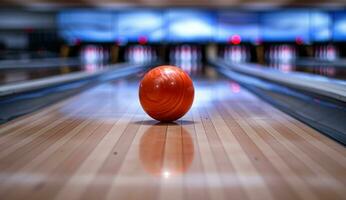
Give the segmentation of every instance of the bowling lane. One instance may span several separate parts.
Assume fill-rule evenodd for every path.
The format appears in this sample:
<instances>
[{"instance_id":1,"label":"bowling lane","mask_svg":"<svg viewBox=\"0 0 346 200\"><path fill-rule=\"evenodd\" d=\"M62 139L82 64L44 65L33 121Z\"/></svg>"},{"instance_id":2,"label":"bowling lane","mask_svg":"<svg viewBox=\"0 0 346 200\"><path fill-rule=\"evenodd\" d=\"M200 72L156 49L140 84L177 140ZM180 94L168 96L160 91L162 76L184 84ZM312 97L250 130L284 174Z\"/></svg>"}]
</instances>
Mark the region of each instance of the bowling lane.
<instances>
[{"instance_id":1,"label":"bowling lane","mask_svg":"<svg viewBox=\"0 0 346 200\"><path fill-rule=\"evenodd\" d=\"M3 199L183 199L339 199L345 198L346 170L346 151L344 147L259 99L234 82L222 79L194 79L196 91L195 101L189 113L177 122L168 124L158 123L147 116L140 107L138 99L138 79L123 79L97 86L78 95L31 114L18 118L0 126L0 194Z\"/></svg>"}]
</instances>

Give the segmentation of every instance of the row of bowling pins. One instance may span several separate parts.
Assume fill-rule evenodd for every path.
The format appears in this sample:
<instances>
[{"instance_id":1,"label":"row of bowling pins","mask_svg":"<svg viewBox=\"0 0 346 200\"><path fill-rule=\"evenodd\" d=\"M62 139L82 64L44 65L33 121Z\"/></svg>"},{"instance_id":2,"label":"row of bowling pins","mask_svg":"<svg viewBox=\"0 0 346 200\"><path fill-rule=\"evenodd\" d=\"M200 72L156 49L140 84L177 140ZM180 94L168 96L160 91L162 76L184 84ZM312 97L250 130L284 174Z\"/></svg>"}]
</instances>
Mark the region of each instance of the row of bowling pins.
<instances>
[{"instance_id":1,"label":"row of bowling pins","mask_svg":"<svg viewBox=\"0 0 346 200\"><path fill-rule=\"evenodd\" d=\"M338 52L335 46L331 45L319 45L321 46L316 46L314 49L314 57L321 60L330 60L328 61L336 60L338 57Z\"/></svg>"},{"instance_id":2,"label":"row of bowling pins","mask_svg":"<svg viewBox=\"0 0 346 200\"><path fill-rule=\"evenodd\" d=\"M142 63L153 62L157 60L157 54L153 47L148 46L136 45L135 46L131 46L126 49L125 52L125 59L127 62L136 63Z\"/></svg>"},{"instance_id":3,"label":"row of bowling pins","mask_svg":"<svg viewBox=\"0 0 346 200\"><path fill-rule=\"evenodd\" d=\"M202 60L202 52L200 47L193 46L189 45L184 45L180 46L172 47L170 50L170 60L173 61L188 61L192 60L193 61L197 61Z\"/></svg>"},{"instance_id":4,"label":"row of bowling pins","mask_svg":"<svg viewBox=\"0 0 346 200\"><path fill-rule=\"evenodd\" d=\"M109 51L108 49L101 46L92 45L88 45L84 47L83 46L81 50L80 55L81 58L84 63L101 63L109 60Z\"/></svg>"},{"instance_id":5,"label":"row of bowling pins","mask_svg":"<svg viewBox=\"0 0 346 200\"><path fill-rule=\"evenodd\" d=\"M270 68L278 70L286 73L294 71L295 69L294 65L292 65L292 64L288 62L289 63L281 62L270 62L268 65Z\"/></svg>"},{"instance_id":6,"label":"row of bowling pins","mask_svg":"<svg viewBox=\"0 0 346 200\"><path fill-rule=\"evenodd\" d=\"M202 63L201 61L193 60L177 60L170 63L171 64L179 67L187 73L191 75L194 75L199 74L202 70Z\"/></svg>"},{"instance_id":7,"label":"row of bowling pins","mask_svg":"<svg viewBox=\"0 0 346 200\"><path fill-rule=\"evenodd\" d=\"M104 69L106 66L102 64L98 63L84 63L86 64L82 67L84 67L84 71L92 73L93 72L95 72L101 69Z\"/></svg>"},{"instance_id":8,"label":"row of bowling pins","mask_svg":"<svg viewBox=\"0 0 346 200\"><path fill-rule=\"evenodd\" d=\"M296 71L296 70L295 66L290 63L288 63L272 62L267 65L270 67L270 68L278 70L286 73L294 71ZM335 76L336 72L336 69L333 67L321 66L317 66L312 69L312 71L315 75L316 74L328 76L332 76L331 77Z\"/></svg>"},{"instance_id":9,"label":"row of bowling pins","mask_svg":"<svg viewBox=\"0 0 346 200\"><path fill-rule=\"evenodd\" d=\"M313 68L313 72L316 74L327 76L331 76L332 77L336 75L336 68L334 67L322 66L317 67Z\"/></svg>"},{"instance_id":10,"label":"row of bowling pins","mask_svg":"<svg viewBox=\"0 0 346 200\"><path fill-rule=\"evenodd\" d=\"M251 56L250 49L245 46L236 45L232 46L226 46L223 52L223 56L224 60L229 62L236 63L240 63L249 62L251 58Z\"/></svg>"},{"instance_id":11,"label":"row of bowling pins","mask_svg":"<svg viewBox=\"0 0 346 200\"><path fill-rule=\"evenodd\" d=\"M297 55L295 47L288 45L277 45L273 46L270 46L268 50L265 53L266 60L273 61L271 60L276 60L280 62L287 62L295 60Z\"/></svg>"}]
</instances>

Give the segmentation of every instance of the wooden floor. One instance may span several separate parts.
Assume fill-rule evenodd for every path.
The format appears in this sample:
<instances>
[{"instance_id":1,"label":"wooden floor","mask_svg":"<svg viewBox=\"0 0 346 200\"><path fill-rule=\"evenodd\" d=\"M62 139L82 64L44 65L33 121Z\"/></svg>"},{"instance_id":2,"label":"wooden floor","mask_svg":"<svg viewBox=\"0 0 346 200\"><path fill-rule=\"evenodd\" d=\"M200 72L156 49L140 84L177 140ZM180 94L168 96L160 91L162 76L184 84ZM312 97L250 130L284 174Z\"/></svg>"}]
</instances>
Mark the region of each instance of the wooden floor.
<instances>
[{"instance_id":1,"label":"wooden floor","mask_svg":"<svg viewBox=\"0 0 346 200\"><path fill-rule=\"evenodd\" d=\"M195 81L196 95L193 107L183 119L171 124L160 124L145 115L139 105L137 94L137 81L122 80L96 87L72 98L0 126L0 199L59 199L63 200L82 199L151 199L177 200L182 199L237 199L329 199L346 199L346 148L267 104L234 83L224 80L207 81L203 80Z\"/></svg>"}]
</instances>

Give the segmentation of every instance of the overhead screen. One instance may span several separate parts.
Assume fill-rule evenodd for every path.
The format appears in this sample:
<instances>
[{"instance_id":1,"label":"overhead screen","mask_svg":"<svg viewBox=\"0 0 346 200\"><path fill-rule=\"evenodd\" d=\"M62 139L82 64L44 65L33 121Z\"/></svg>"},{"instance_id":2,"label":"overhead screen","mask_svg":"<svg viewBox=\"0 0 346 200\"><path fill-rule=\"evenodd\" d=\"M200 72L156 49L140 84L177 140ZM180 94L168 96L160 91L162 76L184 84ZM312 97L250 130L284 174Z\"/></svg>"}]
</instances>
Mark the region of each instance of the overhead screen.
<instances>
[{"instance_id":1,"label":"overhead screen","mask_svg":"<svg viewBox=\"0 0 346 200\"><path fill-rule=\"evenodd\" d=\"M216 25L215 16L212 12L207 11L203 10L198 10L181 9L177 10L168 10L165 16L166 23L168 32L168 41L173 42L187 42L202 41L204 42L213 40L214 33Z\"/></svg>"},{"instance_id":2,"label":"overhead screen","mask_svg":"<svg viewBox=\"0 0 346 200\"><path fill-rule=\"evenodd\" d=\"M259 17L258 13L254 12L245 12L225 11L218 12L217 29L217 35L216 40L219 42L228 42L233 35L239 35L242 41L253 42L259 39L259 27L258 20L259 22Z\"/></svg>"},{"instance_id":3,"label":"overhead screen","mask_svg":"<svg viewBox=\"0 0 346 200\"><path fill-rule=\"evenodd\" d=\"M58 16L58 23L60 35L66 40L71 42L77 39L82 41L99 42L108 42L116 40L117 37L116 22L114 14L108 11L81 10L62 11Z\"/></svg>"},{"instance_id":4,"label":"overhead screen","mask_svg":"<svg viewBox=\"0 0 346 200\"><path fill-rule=\"evenodd\" d=\"M294 11L288 10L282 10L284 11L266 12L261 15L261 21L260 25L261 27L262 37L264 41L285 41L289 42L294 41L298 38L303 41L309 41L309 12L304 10L300 11L292 10Z\"/></svg>"},{"instance_id":5,"label":"overhead screen","mask_svg":"<svg viewBox=\"0 0 346 200\"><path fill-rule=\"evenodd\" d=\"M332 29L331 31L332 25L332 16L330 13L321 11L312 11L310 15L310 28L311 34L310 34L312 42L313 41L317 41L321 42L331 40L332 38Z\"/></svg>"},{"instance_id":6,"label":"overhead screen","mask_svg":"<svg viewBox=\"0 0 346 200\"><path fill-rule=\"evenodd\" d=\"M335 41L346 41L346 13L344 10L343 12L339 11L341 12L336 12L334 16L335 22L334 20L333 32L333 36Z\"/></svg>"},{"instance_id":7,"label":"overhead screen","mask_svg":"<svg viewBox=\"0 0 346 200\"><path fill-rule=\"evenodd\" d=\"M137 9L118 11L86 10L80 10L79 9L62 11L58 16L58 25L60 34L66 41L73 41L77 39L89 42L113 42L116 40L127 42L136 42L143 38L148 42L229 42L231 37L238 34L243 42L252 42L258 40L273 42L293 42L299 40L305 42L315 41L320 42L335 40L336 41L346 41L346 11L331 12L320 10L310 9L292 9L260 12L248 11L220 10L212 11L205 9L169 9L165 10L147 9Z\"/></svg>"},{"instance_id":8,"label":"overhead screen","mask_svg":"<svg viewBox=\"0 0 346 200\"><path fill-rule=\"evenodd\" d=\"M150 42L158 42L164 40L164 28L163 15L162 11L148 10L131 10L127 11L123 11L118 14L118 27L119 36L120 40L131 41L131 42L140 40L138 38L146 38Z\"/></svg>"}]
</instances>

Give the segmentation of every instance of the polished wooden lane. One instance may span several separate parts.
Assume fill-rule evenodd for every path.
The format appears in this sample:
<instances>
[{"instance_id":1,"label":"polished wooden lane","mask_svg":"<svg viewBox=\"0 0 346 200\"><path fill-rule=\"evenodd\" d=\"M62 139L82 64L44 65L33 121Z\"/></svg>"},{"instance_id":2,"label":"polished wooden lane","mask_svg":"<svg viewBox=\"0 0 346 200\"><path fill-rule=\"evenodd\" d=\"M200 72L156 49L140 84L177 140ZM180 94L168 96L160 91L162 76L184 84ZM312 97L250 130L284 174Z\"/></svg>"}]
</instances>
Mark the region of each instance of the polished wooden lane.
<instances>
[{"instance_id":1,"label":"polished wooden lane","mask_svg":"<svg viewBox=\"0 0 346 200\"><path fill-rule=\"evenodd\" d=\"M0 199L195 199L344 199L346 195L346 148L262 101L233 82L225 80L195 80L196 95L193 106L189 113L175 123L158 123L147 116L140 107L138 99L138 80L122 80L111 83L104 84L71 98L31 114L9 122L0 126Z\"/></svg>"}]
</instances>

